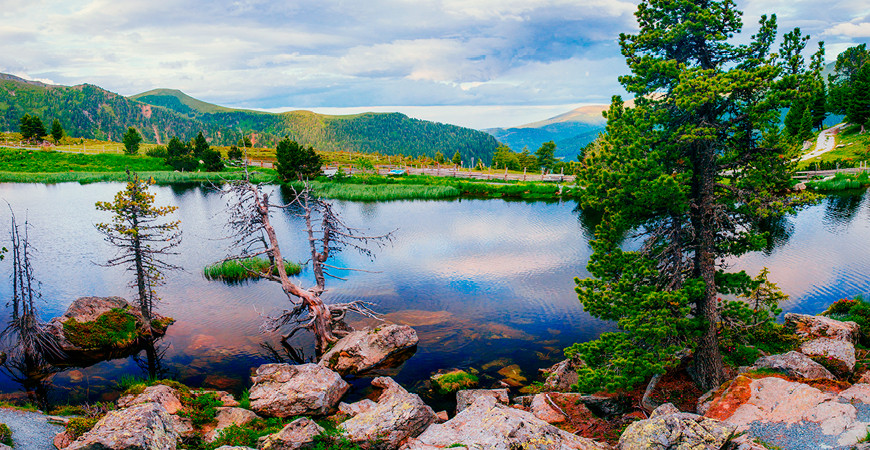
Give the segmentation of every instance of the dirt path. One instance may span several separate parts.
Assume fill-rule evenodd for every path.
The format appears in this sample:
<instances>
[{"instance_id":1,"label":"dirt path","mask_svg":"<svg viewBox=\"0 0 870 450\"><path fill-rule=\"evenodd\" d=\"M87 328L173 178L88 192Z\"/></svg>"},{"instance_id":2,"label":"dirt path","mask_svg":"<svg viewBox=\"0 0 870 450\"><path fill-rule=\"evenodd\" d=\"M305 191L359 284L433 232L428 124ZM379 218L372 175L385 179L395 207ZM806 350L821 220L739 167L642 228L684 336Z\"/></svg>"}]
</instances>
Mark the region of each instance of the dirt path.
<instances>
[{"instance_id":1,"label":"dirt path","mask_svg":"<svg viewBox=\"0 0 870 450\"><path fill-rule=\"evenodd\" d=\"M56 450L53 440L56 435L64 430L63 426L48 423L47 418L44 414L7 408L0 408L0 423L5 423L11 430L16 449L39 450Z\"/></svg>"},{"instance_id":2,"label":"dirt path","mask_svg":"<svg viewBox=\"0 0 870 450\"><path fill-rule=\"evenodd\" d=\"M834 150L836 141L835 134L846 125L842 123L821 131L818 137L814 150L802 156L800 161L805 161L816 157L822 154Z\"/></svg>"}]
</instances>

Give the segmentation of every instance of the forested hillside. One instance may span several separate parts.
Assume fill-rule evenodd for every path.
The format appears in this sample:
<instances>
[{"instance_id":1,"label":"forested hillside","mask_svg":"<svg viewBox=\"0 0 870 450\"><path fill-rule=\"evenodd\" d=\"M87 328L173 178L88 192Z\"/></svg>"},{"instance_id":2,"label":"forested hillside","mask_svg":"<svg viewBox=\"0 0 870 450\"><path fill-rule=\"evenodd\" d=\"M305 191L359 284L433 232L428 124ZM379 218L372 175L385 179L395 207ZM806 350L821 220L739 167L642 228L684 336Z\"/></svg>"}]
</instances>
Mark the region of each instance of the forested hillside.
<instances>
[{"instance_id":1,"label":"forested hillside","mask_svg":"<svg viewBox=\"0 0 870 450\"><path fill-rule=\"evenodd\" d=\"M10 75L0 74L0 131L17 131L21 117L26 113L40 117L48 125L58 118L68 135L119 141L129 126L135 126L147 142L166 143L173 135L188 141L201 131L213 144L224 145L235 143L243 133L253 135L256 146L273 147L281 137L288 136L304 145L327 151L379 152L383 154L402 154L412 156L461 153L465 161L473 157L489 162L498 143L495 138L484 132L456 126L414 119L398 113L367 113L343 116L328 116L305 111L295 111L278 114L228 108L200 101L175 90L159 89L127 98L89 84L70 87L48 85L24 80Z\"/></svg>"}]
</instances>

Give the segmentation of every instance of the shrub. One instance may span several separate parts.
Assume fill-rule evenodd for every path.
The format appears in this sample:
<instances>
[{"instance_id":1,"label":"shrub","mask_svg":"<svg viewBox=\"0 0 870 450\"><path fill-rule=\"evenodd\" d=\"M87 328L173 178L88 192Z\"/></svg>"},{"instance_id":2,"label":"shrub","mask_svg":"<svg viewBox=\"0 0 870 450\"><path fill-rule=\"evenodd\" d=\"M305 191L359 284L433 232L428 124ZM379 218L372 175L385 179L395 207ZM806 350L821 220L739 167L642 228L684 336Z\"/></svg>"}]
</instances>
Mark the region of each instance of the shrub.
<instances>
[{"instance_id":1,"label":"shrub","mask_svg":"<svg viewBox=\"0 0 870 450\"><path fill-rule=\"evenodd\" d=\"M65 427L67 432L75 439L76 439L92 429L100 419L99 417L73 417L75 418L70 418Z\"/></svg>"},{"instance_id":2,"label":"shrub","mask_svg":"<svg viewBox=\"0 0 870 450\"><path fill-rule=\"evenodd\" d=\"M0 443L4 444L11 447L15 445L12 439L12 432L10 428L4 423L0 423Z\"/></svg>"},{"instance_id":3,"label":"shrub","mask_svg":"<svg viewBox=\"0 0 870 450\"><path fill-rule=\"evenodd\" d=\"M837 320L856 322L860 327L859 343L865 347L870 346L870 304L859 295L853 300L843 299L839 300L833 304L822 314Z\"/></svg>"},{"instance_id":4,"label":"shrub","mask_svg":"<svg viewBox=\"0 0 870 450\"><path fill-rule=\"evenodd\" d=\"M147 156L155 157L160 158L167 158L167 151L165 147L161 146L157 146L149 149L145 152Z\"/></svg>"},{"instance_id":5,"label":"shrub","mask_svg":"<svg viewBox=\"0 0 870 450\"><path fill-rule=\"evenodd\" d=\"M195 427L200 427L214 421L217 411L217 407L223 406L223 402L219 400L214 393L209 393L200 395L189 401L179 413L180 416L190 418Z\"/></svg>"}]
</instances>

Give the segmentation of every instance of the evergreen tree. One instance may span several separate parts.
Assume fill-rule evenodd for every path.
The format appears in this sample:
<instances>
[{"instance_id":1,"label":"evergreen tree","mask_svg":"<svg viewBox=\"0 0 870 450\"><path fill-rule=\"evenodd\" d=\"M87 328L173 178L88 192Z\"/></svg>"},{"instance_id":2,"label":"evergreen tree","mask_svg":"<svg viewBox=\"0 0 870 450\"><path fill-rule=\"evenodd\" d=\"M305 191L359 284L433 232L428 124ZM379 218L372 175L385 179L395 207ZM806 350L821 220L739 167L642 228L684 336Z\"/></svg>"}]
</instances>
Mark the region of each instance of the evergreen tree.
<instances>
[{"instance_id":1,"label":"evergreen tree","mask_svg":"<svg viewBox=\"0 0 870 450\"><path fill-rule=\"evenodd\" d=\"M244 157L242 150L237 147L237 146L234 145L230 147L230 148L227 155L229 160L240 160Z\"/></svg>"},{"instance_id":2,"label":"evergreen tree","mask_svg":"<svg viewBox=\"0 0 870 450\"><path fill-rule=\"evenodd\" d=\"M47 134L40 118L34 115L24 114L20 120L20 132L24 140L30 141L41 138Z\"/></svg>"},{"instance_id":3,"label":"evergreen tree","mask_svg":"<svg viewBox=\"0 0 870 450\"><path fill-rule=\"evenodd\" d=\"M202 132L199 132L194 141L192 146L193 150L193 154L194 158L199 159L203 158L206 151L210 149L209 145Z\"/></svg>"},{"instance_id":4,"label":"evergreen tree","mask_svg":"<svg viewBox=\"0 0 870 450\"><path fill-rule=\"evenodd\" d=\"M620 97L615 97L607 114L607 134L598 154L588 156L579 178L583 189L582 208L603 213L588 267L592 278L577 281L579 298L585 310L595 317L615 321L623 333L604 333L599 340L574 345L565 353L581 357L586 363L577 386L584 390L611 389L633 386L678 364L680 351L693 351L693 373L703 390L717 386L726 378L716 330L721 317L716 296L747 289L751 280L744 274L726 274L723 264L727 257L762 247L764 240L757 227L760 218L782 213L792 200L773 196L789 189L793 158L777 140L782 99L794 98L796 84L782 76L785 67L799 67L792 58L775 65L769 50L776 36L776 17L762 16L758 31L747 45L735 45L728 41L742 29L741 15L731 0L642 0L637 11L638 33L620 35L620 44L632 74L620 78L620 82L634 97L635 107L625 108ZM630 230L642 230L647 238L639 251L622 251L621 238Z\"/></svg>"},{"instance_id":5,"label":"evergreen tree","mask_svg":"<svg viewBox=\"0 0 870 450\"><path fill-rule=\"evenodd\" d=\"M198 165L198 161L194 157L192 153L192 149L190 145L183 142L177 137L173 137L168 143L166 148L167 154L166 159L166 163L171 166L176 170L181 171L193 171Z\"/></svg>"},{"instance_id":6,"label":"evergreen tree","mask_svg":"<svg viewBox=\"0 0 870 450\"><path fill-rule=\"evenodd\" d=\"M846 114L855 91L853 78L857 73L870 59L870 53L867 49L866 44L862 44L847 49L838 55L833 73L829 75L828 111L835 114Z\"/></svg>"},{"instance_id":7,"label":"evergreen tree","mask_svg":"<svg viewBox=\"0 0 870 450\"><path fill-rule=\"evenodd\" d=\"M276 146L276 167L279 177L286 181L295 180L301 180L313 178L319 175L321 171L322 162L320 156L316 154L312 146L307 148L286 137Z\"/></svg>"},{"instance_id":8,"label":"evergreen tree","mask_svg":"<svg viewBox=\"0 0 870 450\"><path fill-rule=\"evenodd\" d=\"M534 168L538 165L538 160L535 155L532 155L527 147L524 147L522 152L519 154L518 159L520 165L522 169L527 169Z\"/></svg>"},{"instance_id":9,"label":"evergreen tree","mask_svg":"<svg viewBox=\"0 0 870 450\"><path fill-rule=\"evenodd\" d=\"M172 250L181 242L180 221L164 221L163 218L176 210L176 206L165 206L159 207L154 205L155 195L148 191L148 182L139 178L137 174L128 172L129 180L125 189L116 194L113 202L96 202L96 209L113 213L112 222L95 224L96 228L105 236L105 240L118 249L118 255L107 262L106 266L121 266L135 275L131 285L136 291L136 299L142 314L149 321L154 318L153 313L154 307L158 299L155 288L163 283L164 272L178 268L164 261L164 256L177 254Z\"/></svg>"},{"instance_id":10,"label":"evergreen tree","mask_svg":"<svg viewBox=\"0 0 870 450\"><path fill-rule=\"evenodd\" d=\"M824 60L825 52L824 42L820 41L818 50L812 57L810 66L812 82L812 96L810 101L812 112L812 126L817 129L821 129L827 114L827 87L822 75L822 71L826 65Z\"/></svg>"},{"instance_id":11,"label":"evergreen tree","mask_svg":"<svg viewBox=\"0 0 870 450\"><path fill-rule=\"evenodd\" d=\"M223 170L224 166L221 156L220 152L216 150L208 147L202 150L201 157L206 171L215 172Z\"/></svg>"},{"instance_id":12,"label":"evergreen tree","mask_svg":"<svg viewBox=\"0 0 870 450\"><path fill-rule=\"evenodd\" d=\"M553 141L549 141L542 144L542 146L537 150L535 154L537 158L537 166L546 168L550 172L557 162L554 156L556 146Z\"/></svg>"},{"instance_id":13,"label":"evergreen tree","mask_svg":"<svg viewBox=\"0 0 870 450\"><path fill-rule=\"evenodd\" d=\"M520 165L518 154L514 152L508 146L501 144L496 150L493 156L493 165L498 169L502 169L507 168L511 170L519 170L521 166Z\"/></svg>"},{"instance_id":14,"label":"evergreen tree","mask_svg":"<svg viewBox=\"0 0 870 450\"><path fill-rule=\"evenodd\" d=\"M51 135L54 141L55 145L57 145L64 135L64 131L60 122L58 119L54 119L52 126Z\"/></svg>"},{"instance_id":15,"label":"evergreen tree","mask_svg":"<svg viewBox=\"0 0 870 450\"><path fill-rule=\"evenodd\" d=\"M861 126L861 133L863 133L870 117L870 63L866 63L855 72L851 78L851 88L852 92L847 103L846 116L847 121Z\"/></svg>"},{"instance_id":16,"label":"evergreen tree","mask_svg":"<svg viewBox=\"0 0 870 450\"><path fill-rule=\"evenodd\" d=\"M436 151L434 158L435 161L439 164L444 164L446 161L444 154L440 151Z\"/></svg>"},{"instance_id":17,"label":"evergreen tree","mask_svg":"<svg viewBox=\"0 0 870 450\"><path fill-rule=\"evenodd\" d=\"M125 149L125 153L129 155L134 155L138 154L140 144L143 139L142 137L134 127L128 127L127 132L123 135L122 139Z\"/></svg>"},{"instance_id":18,"label":"evergreen tree","mask_svg":"<svg viewBox=\"0 0 870 450\"><path fill-rule=\"evenodd\" d=\"M452 163L456 166L461 166L462 162L462 158L460 152L457 150L453 156L452 159Z\"/></svg>"}]
</instances>

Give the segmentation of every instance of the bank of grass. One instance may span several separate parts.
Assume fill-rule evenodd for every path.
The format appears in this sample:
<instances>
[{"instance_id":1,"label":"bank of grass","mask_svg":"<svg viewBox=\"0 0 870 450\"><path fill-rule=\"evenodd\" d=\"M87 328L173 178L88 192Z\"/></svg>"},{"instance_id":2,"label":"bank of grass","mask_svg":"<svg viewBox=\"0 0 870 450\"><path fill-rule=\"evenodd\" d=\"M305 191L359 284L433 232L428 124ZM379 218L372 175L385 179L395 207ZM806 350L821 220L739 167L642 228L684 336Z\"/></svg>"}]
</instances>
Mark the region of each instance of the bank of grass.
<instances>
[{"instance_id":1,"label":"bank of grass","mask_svg":"<svg viewBox=\"0 0 870 450\"><path fill-rule=\"evenodd\" d=\"M0 153L0 171L5 172L38 173L79 172L97 173L102 172L122 172L127 169L138 172L172 170L162 159L146 156L133 156L113 153L88 154L61 152L46 150L30 150L1 148Z\"/></svg>"},{"instance_id":2,"label":"bank of grass","mask_svg":"<svg viewBox=\"0 0 870 450\"><path fill-rule=\"evenodd\" d=\"M807 187L812 190L829 192L855 189L870 186L870 176L866 171L858 174L852 174L838 173L832 178L827 180L811 181L806 182Z\"/></svg>"},{"instance_id":3,"label":"bank of grass","mask_svg":"<svg viewBox=\"0 0 870 450\"><path fill-rule=\"evenodd\" d=\"M53 184L57 183L74 182L85 184L104 182L126 182L128 178L124 171L114 172L10 172L0 171L0 182ZM140 178L152 180L156 184L166 184L200 182L210 182L219 183L223 181L239 180L244 178L242 171L204 172L143 171L138 173ZM251 180L255 183L268 183L275 180L274 176L259 172L252 172Z\"/></svg>"},{"instance_id":4,"label":"bank of grass","mask_svg":"<svg viewBox=\"0 0 870 450\"><path fill-rule=\"evenodd\" d=\"M259 278L258 274L266 272L270 266L268 259L257 257L234 260L229 260L220 262L206 266L203 270L203 274L207 280L220 280L230 282L237 282L248 279L255 278ZM301 266L296 263L285 261L284 265L288 275L298 275L301 271ZM277 276L277 268L272 268L272 273Z\"/></svg>"}]
</instances>

